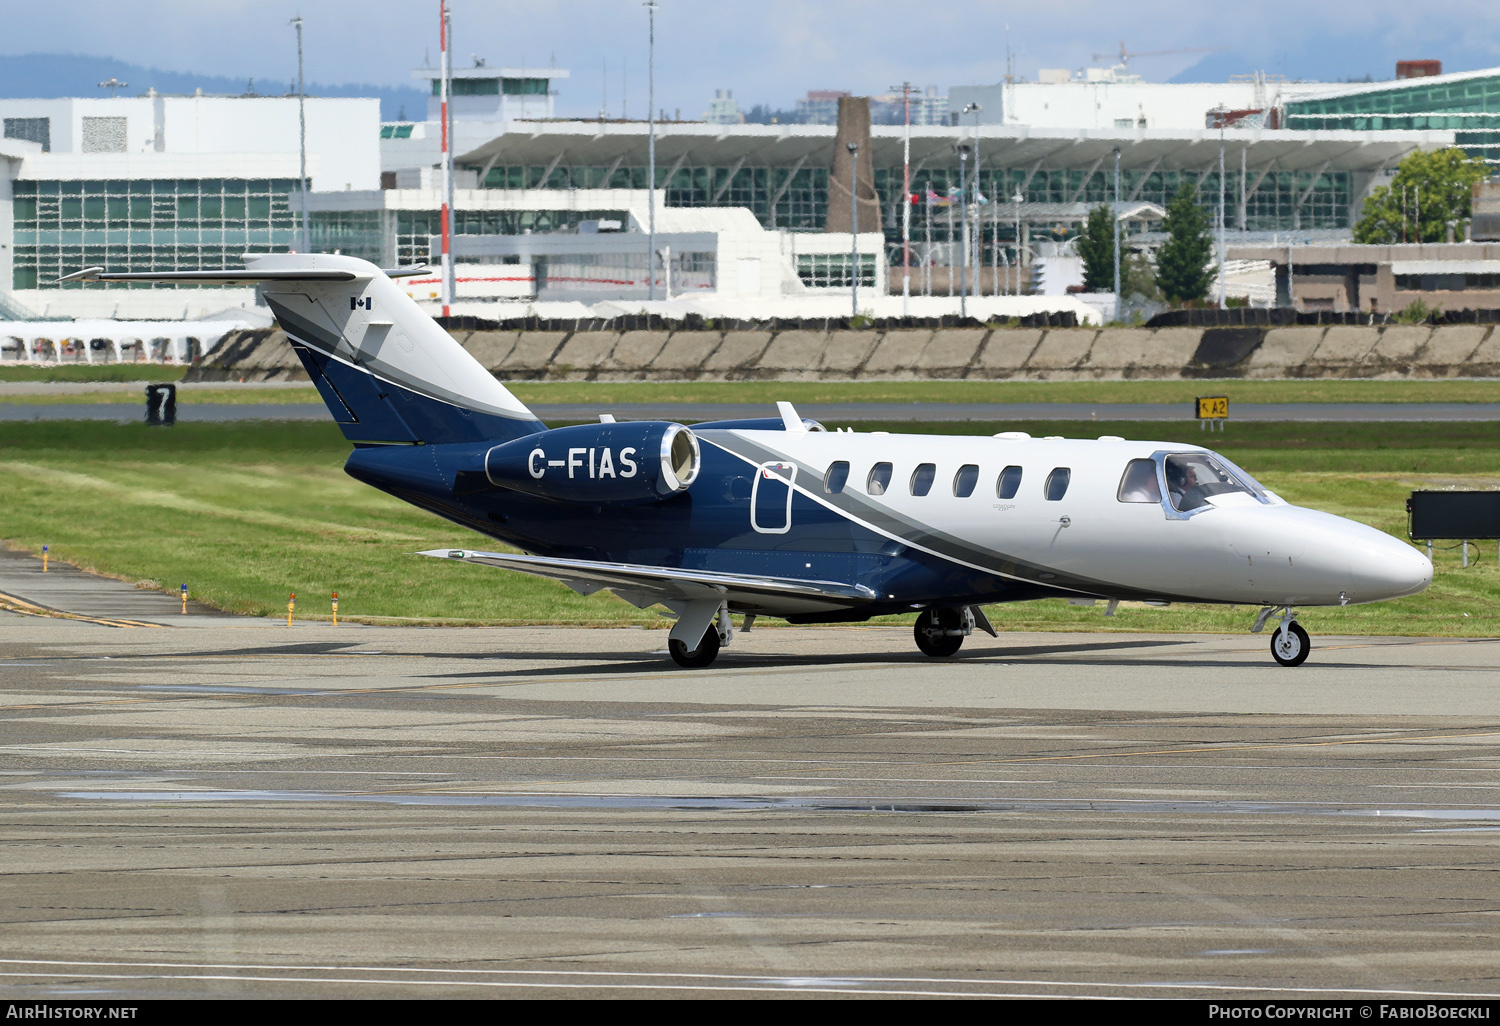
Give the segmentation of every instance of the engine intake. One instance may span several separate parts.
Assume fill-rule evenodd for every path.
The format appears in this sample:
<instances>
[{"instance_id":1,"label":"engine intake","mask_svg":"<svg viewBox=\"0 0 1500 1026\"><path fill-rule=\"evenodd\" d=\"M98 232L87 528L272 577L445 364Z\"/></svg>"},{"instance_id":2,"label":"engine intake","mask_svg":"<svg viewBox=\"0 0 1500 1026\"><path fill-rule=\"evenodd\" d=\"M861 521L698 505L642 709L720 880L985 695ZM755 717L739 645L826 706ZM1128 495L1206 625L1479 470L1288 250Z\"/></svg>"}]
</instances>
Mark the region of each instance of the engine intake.
<instances>
[{"instance_id":1,"label":"engine intake","mask_svg":"<svg viewBox=\"0 0 1500 1026\"><path fill-rule=\"evenodd\" d=\"M701 455L697 438L685 425L667 422L633 422L582 425L553 429L493 447L485 456L485 474L493 485L549 499L594 504L637 504L657 502L688 490L700 471Z\"/></svg>"}]
</instances>

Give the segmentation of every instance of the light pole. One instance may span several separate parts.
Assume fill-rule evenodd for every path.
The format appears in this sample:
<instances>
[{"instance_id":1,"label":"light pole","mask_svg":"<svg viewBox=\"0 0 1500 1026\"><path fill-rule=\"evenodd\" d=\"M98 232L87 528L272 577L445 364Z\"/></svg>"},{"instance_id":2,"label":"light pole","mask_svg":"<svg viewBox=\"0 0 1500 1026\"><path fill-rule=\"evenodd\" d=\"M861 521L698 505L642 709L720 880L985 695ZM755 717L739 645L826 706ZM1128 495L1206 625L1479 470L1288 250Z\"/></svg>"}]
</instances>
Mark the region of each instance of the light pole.
<instances>
[{"instance_id":1,"label":"light pole","mask_svg":"<svg viewBox=\"0 0 1500 1026\"><path fill-rule=\"evenodd\" d=\"M1219 200L1218 223L1219 247L1219 309L1225 309L1227 289L1226 279L1227 275L1226 264L1227 251L1226 238L1225 200L1226 196L1225 177L1225 154L1224 131L1221 123L1220 134L1219 173Z\"/></svg>"},{"instance_id":2,"label":"light pole","mask_svg":"<svg viewBox=\"0 0 1500 1026\"><path fill-rule=\"evenodd\" d=\"M451 88L451 14L446 5L446 0L440 0L441 84L441 92L442 192L440 218L442 261L442 314L445 318L451 315L451 306L455 299L455 281L451 241L454 215L452 195L453 185L451 110L450 106Z\"/></svg>"},{"instance_id":3,"label":"light pole","mask_svg":"<svg viewBox=\"0 0 1500 1026\"><path fill-rule=\"evenodd\" d=\"M648 300L654 301L656 297L655 280L655 147L654 62L654 15L658 6L655 0L648 0L643 4L648 9L649 32L648 61L648 117L649 121L648 156Z\"/></svg>"},{"instance_id":4,"label":"light pole","mask_svg":"<svg viewBox=\"0 0 1500 1026\"><path fill-rule=\"evenodd\" d=\"M1113 151L1114 165L1114 175L1113 196L1114 200L1113 233L1113 278L1115 298L1114 321L1119 322L1122 317L1120 223L1120 149L1116 146Z\"/></svg>"},{"instance_id":5,"label":"light pole","mask_svg":"<svg viewBox=\"0 0 1500 1026\"><path fill-rule=\"evenodd\" d=\"M1020 206L1024 198L1022 192L1018 190L1013 196L1015 215L1015 232L1014 239L1017 252L1015 287L1014 294L1018 296L1022 294L1020 274L1022 262L1021 243L1021 227Z\"/></svg>"},{"instance_id":6,"label":"light pole","mask_svg":"<svg viewBox=\"0 0 1500 1026\"><path fill-rule=\"evenodd\" d=\"M289 23L296 27L298 62L299 136L300 154L300 171L299 184L301 221L300 248L303 253L310 252L310 240L308 218L307 193L308 185L306 165L306 136L305 97L303 63L303 20L300 13Z\"/></svg>"},{"instance_id":7,"label":"light pole","mask_svg":"<svg viewBox=\"0 0 1500 1026\"><path fill-rule=\"evenodd\" d=\"M902 232L903 248L903 317L909 317L910 279L909 269L911 248L910 241L911 191L910 164L911 123L910 118L910 82L904 82L902 86L905 117Z\"/></svg>"},{"instance_id":8,"label":"light pole","mask_svg":"<svg viewBox=\"0 0 1500 1026\"><path fill-rule=\"evenodd\" d=\"M846 147L851 157L851 261L851 317L858 317L857 295L859 275L858 248L858 199L857 195L858 165L858 143L849 142Z\"/></svg>"},{"instance_id":9,"label":"light pole","mask_svg":"<svg viewBox=\"0 0 1500 1026\"><path fill-rule=\"evenodd\" d=\"M960 313L961 317L967 317L969 246L968 199L967 186L967 158L969 154L969 146L961 143L957 148L960 161L961 178L960 187L960 195L962 226L962 253L961 268Z\"/></svg>"},{"instance_id":10,"label":"light pole","mask_svg":"<svg viewBox=\"0 0 1500 1026\"><path fill-rule=\"evenodd\" d=\"M980 195L979 180L980 161L979 140L979 116L983 109L981 105L975 102L969 102L962 113L974 115L973 151L975 159L975 184L974 188L975 224L973 248L975 252L973 287L976 300L982 290L980 280L982 261L979 257L982 235L982 222L979 217L978 200ZM969 245L967 232L966 228L966 245Z\"/></svg>"}]
</instances>

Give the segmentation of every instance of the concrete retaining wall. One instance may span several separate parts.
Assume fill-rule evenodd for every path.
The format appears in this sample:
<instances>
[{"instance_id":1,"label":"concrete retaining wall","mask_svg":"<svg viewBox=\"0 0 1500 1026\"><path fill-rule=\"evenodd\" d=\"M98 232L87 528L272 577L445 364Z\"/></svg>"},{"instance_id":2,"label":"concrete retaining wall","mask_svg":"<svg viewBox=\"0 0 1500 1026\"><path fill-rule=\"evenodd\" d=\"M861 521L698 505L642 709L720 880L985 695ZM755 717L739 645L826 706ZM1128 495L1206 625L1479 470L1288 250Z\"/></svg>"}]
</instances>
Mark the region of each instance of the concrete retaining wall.
<instances>
[{"instance_id":1,"label":"concrete retaining wall","mask_svg":"<svg viewBox=\"0 0 1500 1026\"><path fill-rule=\"evenodd\" d=\"M1423 378L1500 376L1500 327L1480 325L1356 327L1341 326L1092 329L980 328L908 328L816 331L812 330L453 331L454 336L487 368L504 380L862 380L943 379L1101 380L1250 377ZM187 380L306 380L306 374L279 330L233 332Z\"/></svg>"}]
</instances>

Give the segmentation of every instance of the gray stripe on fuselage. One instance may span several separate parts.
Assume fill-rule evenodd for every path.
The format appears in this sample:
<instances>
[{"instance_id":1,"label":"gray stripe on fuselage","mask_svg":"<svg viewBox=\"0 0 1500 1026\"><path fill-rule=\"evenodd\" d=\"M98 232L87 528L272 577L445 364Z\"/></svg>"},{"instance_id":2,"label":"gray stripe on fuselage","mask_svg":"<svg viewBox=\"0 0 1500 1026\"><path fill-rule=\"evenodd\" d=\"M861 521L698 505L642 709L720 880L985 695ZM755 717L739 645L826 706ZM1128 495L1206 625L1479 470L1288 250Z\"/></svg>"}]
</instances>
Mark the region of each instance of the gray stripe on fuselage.
<instances>
[{"instance_id":1,"label":"gray stripe on fuselage","mask_svg":"<svg viewBox=\"0 0 1500 1026\"><path fill-rule=\"evenodd\" d=\"M909 519L848 489L837 494L814 494L808 487L794 486L809 498L869 528L966 567L1025 582L1041 588L1126 599L1185 601L1202 601L1191 597L1153 591L1072 575L1064 571L983 548ZM805 474L821 487L825 480L824 470L804 466L794 456L746 439L728 430L712 430L700 433L699 437L757 467L762 463L785 460L797 464L797 478ZM1041 580L1042 573L1054 575L1052 580Z\"/></svg>"}]
</instances>

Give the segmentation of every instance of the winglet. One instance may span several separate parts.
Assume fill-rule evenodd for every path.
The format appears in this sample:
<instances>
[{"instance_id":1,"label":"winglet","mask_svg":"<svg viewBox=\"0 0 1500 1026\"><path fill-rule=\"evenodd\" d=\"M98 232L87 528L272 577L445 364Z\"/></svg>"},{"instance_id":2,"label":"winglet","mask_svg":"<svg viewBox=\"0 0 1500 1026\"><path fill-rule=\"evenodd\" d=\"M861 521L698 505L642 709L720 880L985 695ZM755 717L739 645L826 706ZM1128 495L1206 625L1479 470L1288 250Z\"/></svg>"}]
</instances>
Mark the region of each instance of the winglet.
<instances>
[{"instance_id":1,"label":"winglet","mask_svg":"<svg viewBox=\"0 0 1500 1026\"><path fill-rule=\"evenodd\" d=\"M784 425L784 430L790 433L806 433L808 429L791 402L784 401L778 401L777 406Z\"/></svg>"},{"instance_id":2,"label":"winglet","mask_svg":"<svg viewBox=\"0 0 1500 1026\"><path fill-rule=\"evenodd\" d=\"M97 276L104 272L105 268L101 266L88 267L81 270L64 276L58 279L54 284L59 284L76 281L88 281L97 280Z\"/></svg>"}]
</instances>

